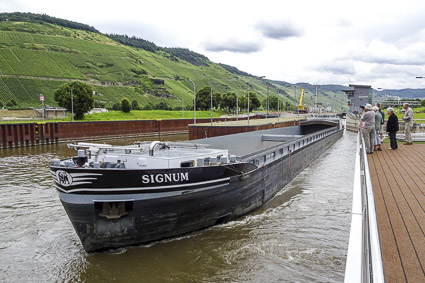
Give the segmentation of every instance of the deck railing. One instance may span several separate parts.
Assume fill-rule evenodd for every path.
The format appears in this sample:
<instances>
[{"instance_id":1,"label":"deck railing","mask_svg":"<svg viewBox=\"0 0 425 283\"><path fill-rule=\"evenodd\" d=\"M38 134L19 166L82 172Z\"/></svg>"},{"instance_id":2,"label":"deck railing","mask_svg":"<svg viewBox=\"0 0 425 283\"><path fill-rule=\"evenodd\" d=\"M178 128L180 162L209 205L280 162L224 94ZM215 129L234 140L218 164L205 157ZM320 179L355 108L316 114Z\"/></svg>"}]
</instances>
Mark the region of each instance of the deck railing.
<instances>
[{"instance_id":1,"label":"deck railing","mask_svg":"<svg viewBox=\"0 0 425 283\"><path fill-rule=\"evenodd\" d=\"M358 135L355 170L353 196L352 217L348 250L344 282L385 282L381 252L379 234L377 223L375 205L368 163L362 129Z\"/></svg>"}]
</instances>

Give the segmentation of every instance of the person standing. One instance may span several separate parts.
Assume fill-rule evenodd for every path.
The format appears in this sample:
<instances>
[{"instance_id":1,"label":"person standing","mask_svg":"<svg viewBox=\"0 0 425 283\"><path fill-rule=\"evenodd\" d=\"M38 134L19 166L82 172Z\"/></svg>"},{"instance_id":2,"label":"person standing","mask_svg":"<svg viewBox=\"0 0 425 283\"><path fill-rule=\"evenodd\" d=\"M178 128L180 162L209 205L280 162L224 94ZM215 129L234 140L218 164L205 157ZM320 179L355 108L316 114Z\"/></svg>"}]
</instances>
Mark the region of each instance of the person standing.
<instances>
[{"instance_id":1,"label":"person standing","mask_svg":"<svg viewBox=\"0 0 425 283\"><path fill-rule=\"evenodd\" d=\"M382 144L383 138L383 127L385 120L385 113L382 111L380 103L376 103L376 105L379 109L379 113L381 113L382 117L382 119L380 133L381 144Z\"/></svg>"},{"instance_id":2,"label":"person standing","mask_svg":"<svg viewBox=\"0 0 425 283\"><path fill-rule=\"evenodd\" d=\"M366 147L366 150L367 154L372 154L373 152L374 139L375 131L375 112L372 111L372 107L371 104L367 104L364 108L364 112L360 120L364 122L364 135Z\"/></svg>"},{"instance_id":3,"label":"person standing","mask_svg":"<svg viewBox=\"0 0 425 283\"><path fill-rule=\"evenodd\" d=\"M413 110L410 108L408 103L404 103L403 105L403 109L405 109L405 113L403 119L405 123L405 132L404 130L406 142L405 145L410 145L414 144L412 142L411 133L413 126Z\"/></svg>"},{"instance_id":4,"label":"person standing","mask_svg":"<svg viewBox=\"0 0 425 283\"><path fill-rule=\"evenodd\" d=\"M382 120L383 120L381 113L378 111L380 110L376 105L375 107L374 105L373 110L375 114L375 127L374 146L374 151L382 151L381 146L381 139L380 137Z\"/></svg>"},{"instance_id":5,"label":"person standing","mask_svg":"<svg viewBox=\"0 0 425 283\"><path fill-rule=\"evenodd\" d=\"M386 132L387 130L390 140L390 148L387 149L392 150L394 150L398 148L397 144L396 135L396 134L399 129L398 117L394 114L394 109L392 108L388 108L387 110L388 118L386 128Z\"/></svg>"}]
</instances>

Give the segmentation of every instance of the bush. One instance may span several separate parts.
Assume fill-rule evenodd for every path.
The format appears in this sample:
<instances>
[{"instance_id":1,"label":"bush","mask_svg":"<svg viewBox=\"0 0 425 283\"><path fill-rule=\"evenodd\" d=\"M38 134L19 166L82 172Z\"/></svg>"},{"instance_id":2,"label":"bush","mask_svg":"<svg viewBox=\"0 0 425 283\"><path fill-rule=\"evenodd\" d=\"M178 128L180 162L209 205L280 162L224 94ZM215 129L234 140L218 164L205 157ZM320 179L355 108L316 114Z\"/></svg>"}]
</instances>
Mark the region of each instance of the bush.
<instances>
[{"instance_id":1,"label":"bush","mask_svg":"<svg viewBox=\"0 0 425 283\"><path fill-rule=\"evenodd\" d=\"M114 103L116 104L113 104L112 109L114 111L120 111L121 109L119 104L118 103Z\"/></svg>"},{"instance_id":2,"label":"bush","mask_svg":"<svg viewBox=\"0 0 425 283\"><path fill-rule=\"evenodd\" d=\"M106 106L104 102L101 102L95 101L94 105L96 109L97 108L105 108L105 106Z\"/></svg>"},{"instance_id":3,"label":"bush","mask_svg":"<svg viewBox=\"0 0 425 283\"><path fill-rule=\"evenodd\" d=\"M121 111L125 112L123 113L128 113L132 110L130 102L127 98L123 98L121 101Z\"/></svg>"},{"instance_id":4,"label":"bush","mask_svg":"<svg viewBox=\"0 0 425 283\"><path fill-rule=\"evenodd\" d=\"M141 110L140 106L138 104L137 100L133 100L131 104L132 111L133 110Z\"/></svg>"},{"instance_id":5,"label":"bush","mask_svg":"<svg viewBox=\"0 0 425 283\"><path fill-rule=\"evenodd\" d=\"M166 102L162 101L161 102L155 105L154 108L154 109L159 110L171 110L173 109L169 106L168 105Z\"/></svg>"},{"instance_id":6,"label":"bush","mask_svg":"<svg viewBox=\"0 0 425 283\"><path fill-rule=\"evenodd\" d=\"M143 108L143 110L152 110L153 108L153 107L151 103L146 104Z\"/></svg>"}]
</instances>

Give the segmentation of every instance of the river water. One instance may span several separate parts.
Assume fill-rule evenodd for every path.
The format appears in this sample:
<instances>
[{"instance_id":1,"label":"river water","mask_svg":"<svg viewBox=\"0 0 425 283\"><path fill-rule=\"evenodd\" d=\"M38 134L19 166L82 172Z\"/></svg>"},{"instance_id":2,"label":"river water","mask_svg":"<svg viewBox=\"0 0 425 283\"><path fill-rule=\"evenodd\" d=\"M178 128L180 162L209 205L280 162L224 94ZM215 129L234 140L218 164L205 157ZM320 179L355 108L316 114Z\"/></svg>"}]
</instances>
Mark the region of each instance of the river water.
<instances>
[{"instance_id":1,"label":"river water","mask_svg":"<svg viewBox=\"0 0 425 283\"><path fill-rule=\"evenodd\" d=\"M47 165L53 158L64 158L76 153L63 144L35 147L0 150L0 282L11 282L231 282L339 282L343 280L349 235L356 139L356 134L347 132L342 138L290 183L270 202L259 210L235 221L193 233L182 237L140 246L124 248L107 252L89 254L84 251L52 185L52 181ZM130 140L116 140L111 142L125 144ZM181 140L186 137L173 137Z\"/></svg>"}]
</instances>

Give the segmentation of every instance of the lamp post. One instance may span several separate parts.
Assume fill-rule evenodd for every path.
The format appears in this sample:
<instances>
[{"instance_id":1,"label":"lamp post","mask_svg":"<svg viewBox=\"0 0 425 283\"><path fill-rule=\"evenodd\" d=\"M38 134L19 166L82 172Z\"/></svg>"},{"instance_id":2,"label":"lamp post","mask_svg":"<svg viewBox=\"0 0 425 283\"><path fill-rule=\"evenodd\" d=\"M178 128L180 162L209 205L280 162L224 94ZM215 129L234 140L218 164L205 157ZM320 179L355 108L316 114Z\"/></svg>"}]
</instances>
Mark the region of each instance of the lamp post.
<instances>
[{"instance_id":1,"label":"lamp post","mask_svg":"<svg viewBox=\"0 0 425 283\"><path fill-rule=\"evenodd\" d=\"M213 123L213 98L212 86L212 82L210 82L210 104L211 120L211 127Z\"/></svg>"},{"instance_id":2,"label":"lamp post","mask_svg":"<svg viewBox=\"0 0 425 283\"><path fill-rule=\"evenodd\" d=\"M247 111L248 109L248 115L247 119L248 125L249 127L249 123L250 119L249 120L250 114L250 110L249 106L250 100L250 84L249 84L252 80L256 78L257 77L253 77L252 79L247 82L248 90L248 100L247 104L248 102L247 109L248 107ZM266 76L260 76L259 79L261 79L265 77Z\"/></svg>"},{"instance_id":3,"label":"lamp post","mask_svg":"<svg viewBox=\"0 0 425 283\"><path fill-rule=\"evenodd\" d=\"M268 118L269 108L269 101L268 97L269 93L269 86L267 86L266 102L266 119Z\"/></svg>"},{"instance_id":4,"label":"lamp post","mask_svg":"<svg viewBox=\"0 0 425 283\"><path fill-rule=\"evenodd\" d=\"M215 83L211 81L214 79L205 73L203 75L209 78L210 82L210 88L211 92L210 97L211 102L210 102L211 120L211 125L212 127L213 119L213 96L212 85ZM239 78L235 77L235 79L231 79L219 78L220 79L215 78L215 80L233 81L237 80Z\"/></svg>"},{"instance_id":5,"label":"lamp post","mask_svg":"<svg viewBox=\"0 0 425 283\"><path fill-rule=\"evenodd\" d=\"M212 112L213 107L212 98L212 85L214 84L211 80L211 76L210 79L210 87L211 91L210 98L211 102L210 106L211 116L211 125L212 127L212 123L213 117L212 119L212 114L213 110Z\"/></svg>"},{"instance_id":6,"label":"lamp post","mask_svg":"<svg viewBox=\"0 0 425 283\"><path fill-rule=\"evenodd\" d=\"M71 106L72 118L72 122L74 122L74 111L73 96L73 88L75 84L76 83L72 83L71 86Z\"/></svg>"},{"instance_id":7,"label":"lamp post","mask_svg":"<svg viewBox=\"0 0 425 283\"><path fill-rule=\"evenodd\" d=\"M230 87L228 88L230 88L234 90L235 90L236 98L236 121L238 121L238 90L236 88ZM227 85L226 88L228 87Z\"/></svg>"},{"instance_id":8,"label":"lamp post","mask_svg":"<svg viewBox=\"0 0 425 283\"><path fill-rule=\"evenodd\" d=\"M188 79L193 85L194 102L194 124L196 124L196 89L194 81L189 78Z\"/></svg>"},{"instance_id":9,"label":"lamp post","mask_svg":"<svg viewBox=\"0 0 425 283\"><path fill-rule=\"evenodd\" d=\"M281 115L280 111L281 111L279 98L279 94L281 94L281 90L279 90L277 91L278 105L278 121L279 123L280 115Z\"/></svg>"},{"instance_id":10,"label":"lamp post","mask_svg":"<svg viewBox=\"0 0 425 283\"><path fill-rule=\"evenodd\" d=\"M288 85L285 87L294 87L294 112L296 109L296 102L297 104L296 99L296 85Z\"/></svg>"}]
</instances>

